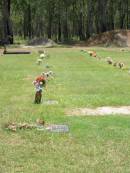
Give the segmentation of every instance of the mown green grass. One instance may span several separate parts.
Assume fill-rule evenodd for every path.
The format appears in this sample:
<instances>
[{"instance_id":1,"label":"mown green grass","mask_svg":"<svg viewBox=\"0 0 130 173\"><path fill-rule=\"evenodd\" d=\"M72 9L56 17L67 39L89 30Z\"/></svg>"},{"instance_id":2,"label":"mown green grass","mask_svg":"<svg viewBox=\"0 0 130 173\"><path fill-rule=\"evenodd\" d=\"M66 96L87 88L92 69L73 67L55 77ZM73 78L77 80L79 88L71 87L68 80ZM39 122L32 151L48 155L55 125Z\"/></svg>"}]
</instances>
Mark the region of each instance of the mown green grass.
<instances>
[{"instance_id":1,"label":"mown green grass","mask_svg":"<svg viewBox=\"0 0 130 173\"><path fill-rule=\"evenodd\" d=\"M0 173L13 173L17 172L30 173L84 173L88 172L93 173L109 173L130 172L130 117L121 115L120 116L94 117L69 117L65 115L66 111L73 108L82 107L113 106L130 105L130 76L128 72L130 65L130 51L122 52L118 49L114 49L94 48L103 59L98 61L88 56L88 54L81 52L79 48L51 48L47 50L50 55L49 59L44 61L43 65L37 66L35 62L37 57L36 51L30 55L5 55L0 57L0 131ZM15 133L9 131L4 128L4 125L9 122L35 122L37 118L44 118L47 123L64 124L68 124L70 131L68 134L57 134L33 130L20 130ZM43 95L43 100L56 100L60 103L57 105L34 105L33 102L35 92L32 83L36 76L45 70L45 65L47 64L53 66L51 69L55 72L55 79L48 82L47 89ZM115 60L121 60L126 64L128 69L121 70L106 64L104 58L110 56Z\"/></svg>"}]
</instances>

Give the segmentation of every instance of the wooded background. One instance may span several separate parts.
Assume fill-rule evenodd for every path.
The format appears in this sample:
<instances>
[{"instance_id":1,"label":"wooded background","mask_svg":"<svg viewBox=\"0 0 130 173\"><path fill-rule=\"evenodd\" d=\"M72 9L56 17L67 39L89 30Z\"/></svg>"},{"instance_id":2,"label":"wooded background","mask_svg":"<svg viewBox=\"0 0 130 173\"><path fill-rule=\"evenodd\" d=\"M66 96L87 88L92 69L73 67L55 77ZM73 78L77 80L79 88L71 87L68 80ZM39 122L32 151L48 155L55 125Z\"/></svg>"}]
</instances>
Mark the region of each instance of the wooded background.
<instances>
[{"instance_id":1,"label":"wooded background","mask_svg":"<svg viewBox=\"0 0 130 173\"><path fill-rule=\"evenodd\" d=\"M75 40L86 40L91 36L103 32L116 29L130 29L130 0L0 0L0 38L8 40L13 44L13 36L19 36L24 38L29 39L37 37L41 38L49 38L54 40L58 42L64 41Z\"/></svg>"}]
</instances>

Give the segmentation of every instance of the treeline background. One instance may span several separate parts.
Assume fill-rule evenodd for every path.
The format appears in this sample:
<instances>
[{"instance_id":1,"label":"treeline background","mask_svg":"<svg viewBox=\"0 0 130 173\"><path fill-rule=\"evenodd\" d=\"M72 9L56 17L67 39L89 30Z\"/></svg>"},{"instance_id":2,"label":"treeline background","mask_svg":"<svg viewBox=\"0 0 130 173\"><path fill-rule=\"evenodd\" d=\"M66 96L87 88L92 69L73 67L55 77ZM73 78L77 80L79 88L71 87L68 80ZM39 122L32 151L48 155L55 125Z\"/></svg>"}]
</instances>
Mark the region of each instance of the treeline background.
<instances>
[{"instance_id":1,"label":"treeline background","mask_svg":"<svg viewBox=\"0 0 130 173\"><path fill-rule=\"evenodd\" d=\"M29 39L37 37L49 38L54 40L58 42L72 40L84 40L88 39L92 35L115 29L130 29L130 0L0 0L0 38L10 38L14 36L19 36L24 38Z\"/></svg>"}]
</instances>

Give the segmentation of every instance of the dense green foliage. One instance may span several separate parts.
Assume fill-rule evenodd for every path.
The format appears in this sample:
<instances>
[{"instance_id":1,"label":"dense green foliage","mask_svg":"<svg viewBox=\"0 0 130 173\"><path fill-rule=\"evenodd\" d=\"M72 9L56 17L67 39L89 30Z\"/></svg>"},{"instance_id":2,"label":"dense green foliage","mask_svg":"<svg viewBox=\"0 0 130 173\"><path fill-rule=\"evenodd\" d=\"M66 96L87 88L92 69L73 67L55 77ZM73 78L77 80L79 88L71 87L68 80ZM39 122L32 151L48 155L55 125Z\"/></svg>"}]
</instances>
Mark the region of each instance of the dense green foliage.
<instances>
[{"instance_id":1,"label":"dense green foliage","mask_svg":"<svg viewBox=\"0 0 130 173\"><path fill-rule=\"evenodd\" d=\"M37 66L35 62L37 58L36 49L32 55L8 55L0 56L0 80L1 78L0 87L0 154L0 173L7 173L21 172L28 173L50 173L55 172L66 173L87 173L85 172L94 173L106 172L119 173L130 173L130 140L129 136L130 132L130 116L124 116L90 117L68 117L65 114L66 110L77 107L94 107L106 105L130 105L130 96L129 92L130 88L130 75L128 74L128 70L121 70L107 64L104 60L98 61L94 59L87 54L79 51L81 49L69 48L53 48L47 50L50 56L51 57L40 66ZM34 130L19 130L15 133L9 131L4 128L4 125L9 122L35 122L37 118L44 118L47 123L68 124L71 131L67 134L57 134ZM55 73L55 79L48 82L47 89L44 93L44 99L47 100L51 99L59 101L59 105L33 105L34 89L32 82L39 73L45 68L46 63L52 66L52 69ZM129 52L122 52L118 49L104 49L98 48L96 50L98 55L102 57L110 56L115 60L124 62L129 68L130 64Z\"/></svg>"},{"instance_id":2,"label":"dense green foliage","mask_svg":"<svg viewBox=\"0 0 130 173\"><path fill-rule=\"evenodd\" d=\"M126 29L130 28L130 4L129 0L71 0L2 0L0 8L3 12L4 17L3 21L11 25L7 18L10 17L13 24L13 29L14 35L18 35L27 38L42 37L51 38L57 41L65 41L71 39L78 39L82 40L86 39L92 35L110 30L117 29ZM10 13L6 18L2 9L5 9L7 12L10 8ZM4 27L4 33L7 26L5 23L6 27ZM10 34L9 31L4 34ZM11 4L11 10L9 5L9 4ZM2 22L1 13L0 18ZM3 6L2 4L3 1Z\"/></svg>"}]
</instances>

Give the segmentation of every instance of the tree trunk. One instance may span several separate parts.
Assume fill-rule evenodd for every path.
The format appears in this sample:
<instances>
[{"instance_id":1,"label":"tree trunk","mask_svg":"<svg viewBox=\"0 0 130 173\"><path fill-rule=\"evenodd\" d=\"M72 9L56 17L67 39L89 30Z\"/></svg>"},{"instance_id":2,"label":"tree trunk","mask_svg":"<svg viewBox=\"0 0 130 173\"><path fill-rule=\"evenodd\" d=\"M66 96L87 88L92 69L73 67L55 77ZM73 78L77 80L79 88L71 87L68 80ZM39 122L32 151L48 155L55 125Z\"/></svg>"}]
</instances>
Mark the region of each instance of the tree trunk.
<instances>
[{"instance_id":1,"label":"tree trunk","mask_svg":"<svg viewBox=\"0 0 130 173\"><path fill-rule=\"evenodd\" d=\"M68 10L66 5L65 12L65 18L63 26L64 25L63 31L64 41L68 41Z\"/></svg>"},{"instance_id":2,"label":"tree trunk","mask_svg":"<svg viewBox=\"0 0 130 173\"><path fill-rule=\"evenodd\" d=\"M61 41L61 24L60 17L59 15L58 28L58 41L62 42Z\"/></svg>"},{"instance_id":3,"label":"tree trunk","mask_svg":"<svg viewBox=\"0 0 130 173\"><path fill-rule=\"evenodd\" d=\"M12 25L10 17L10 10L11 0L3 0L2 3L2 9L3 23L3 39L8 43L13 44L13 34Z\"/></svg>"},{"instance_id":4,"label":"tree trunk","mask_svg":"<svg viewBox=\"0 0 130 173\"><path fill-rule=\"evenodd\" d=\"M91 1L93 0L88 0L87 5L87 26L86 37L88 38L93 34L94 30L93 26L94 12L94 2Z\"/></svg>"},{"instance_id":5,"label":"tree trunk","mask_svg":"<svg viewBox=\"0 0 130 173\"><path fill-rule=\"evenodd\" d=\"M114 30L114 1L113 0L109 0L107 6L107 15L106 13L107 23L106 24L108 32L110 30Z\"/></svg>"},{"instance_id":6,"label":"tree trunk","mask_svg":"<svg viewBox=\"0 0 130 173\"><path fill-rule=\"evenodd\" d=\"M48 38L51 39L52 35L52 15L50 11L49 13L48 26L48 32L47 30L48 36Z\"/></svg>"},{"instance_id":7,"label":"tree trunk","mask_svg":"<svg viewBox=\"0 0 130 173\"><path fill-rule=\"evenodd\" d=\"M106 21L106 8L107 0L106 1L102 0L98 0L98 13L99 21L98 19L99 23L98 21L99 29L99 34L101 32L105 32L107 30Z\"/></svg>"},{"instance_id":8,"label":"tree trunk","mask_svg":"<svg viewBox=\"0 0 130 173\"><path fill-rule=\"evenodd\" d=\"M79 34L80 40L84 40L85 38L83 31L83 16L82 11L79 16Z\"/></svg>"},{"instance_id":9,"label":"tree trunk","mask_svg":"<svg viewBox=\"0 0 130 173\"><path fill-rule=\"evenodd\" d=\"M129 0L127 0L127 29L129 29L130 28L130 24L128 23L130 23L129 19L130 21L130 4Z\"/></svg>"},{"instance_id":10,"label":"tree trunk","mask_svg":"<svg viewBox=\"0 0 130 173\"><path fill-rule=\"evenodd\" d=\"M27 4L27 6L24 10L24 14L22 15L24 15L23 19L24 17L23 21L23 25L24 35L25 40L27 36L30 40L32 36L32 31L31 16L31 8L30 4Z\"/></svg>"},{"instance_id":11,"label":"tree trunk","mask_svg":"<svg viewBox=\"0 0 130 173\"><path fill-rule=\"evenodd\" d=\"M32 36L32 31L31 18L31 7L29 3L28 8L28 36L30 40Z\"/></svg>"},{"instance_id":12,"label":"tree trunk","mask_svg":"<svg viewBox=\"0 0 130 173\"><path fill-rule=\"evenodd\" d=\"M26 16L26 11L25 9L23 16L23 29L24 39L26 39L27 35L27 23L26 19L27 21Z\"/></svg>"}]
</instances>

